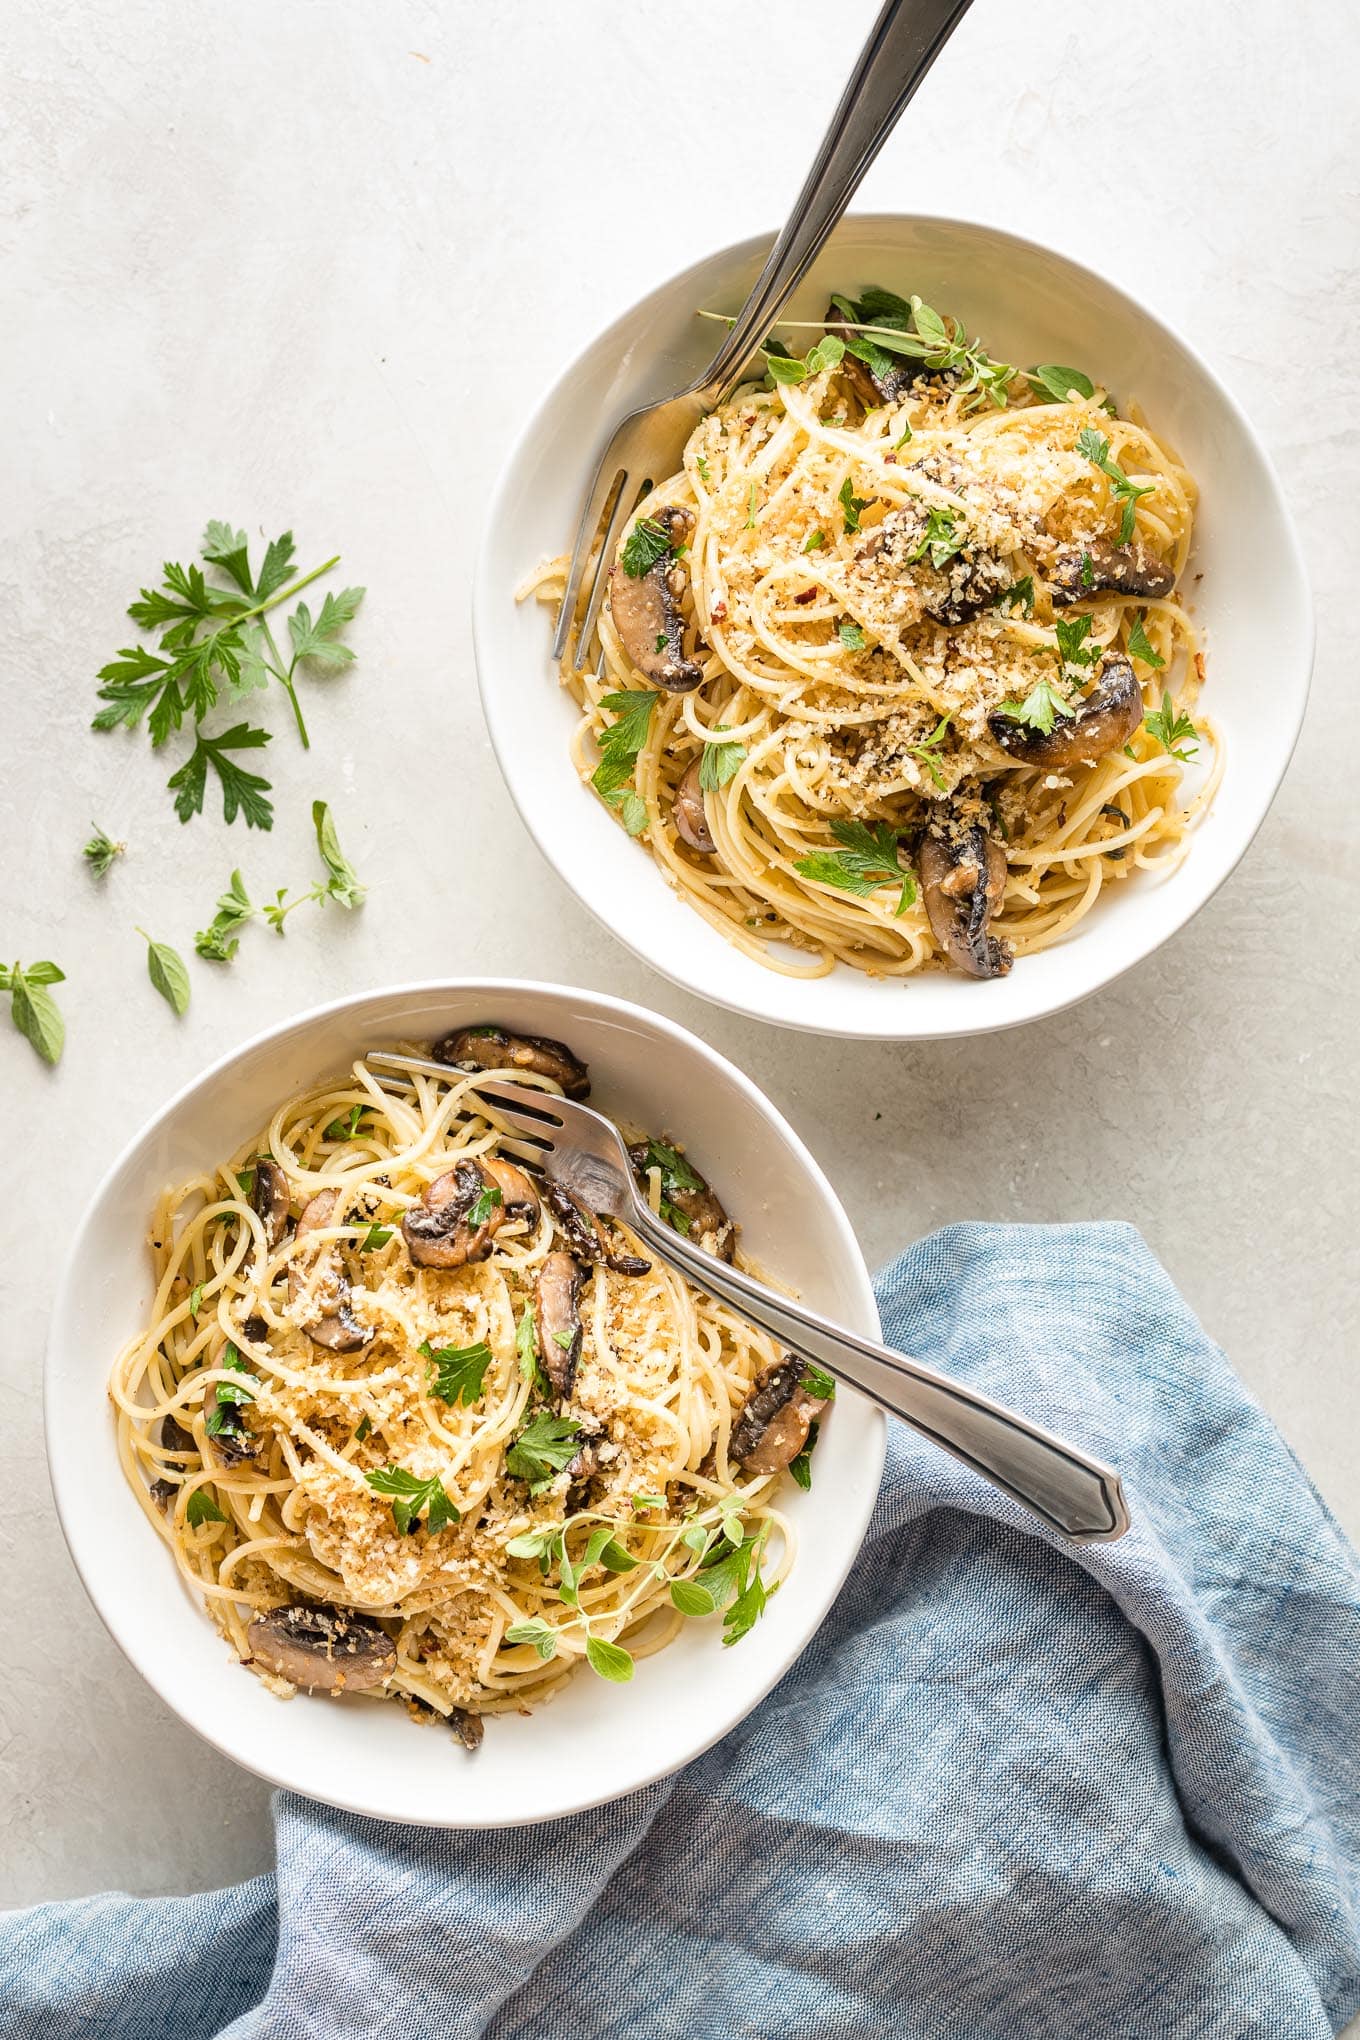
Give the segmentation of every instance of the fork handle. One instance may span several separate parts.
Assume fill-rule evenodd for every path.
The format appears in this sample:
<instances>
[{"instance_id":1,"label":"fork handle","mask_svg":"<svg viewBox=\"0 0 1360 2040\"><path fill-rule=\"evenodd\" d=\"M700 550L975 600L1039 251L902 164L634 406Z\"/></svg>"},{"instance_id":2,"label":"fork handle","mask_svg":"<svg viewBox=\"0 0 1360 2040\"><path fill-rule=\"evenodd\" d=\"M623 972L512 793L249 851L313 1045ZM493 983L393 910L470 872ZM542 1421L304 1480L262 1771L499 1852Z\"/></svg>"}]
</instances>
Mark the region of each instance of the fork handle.
<instances>
[{"instance_id":1,"label":"fork handle","mask_svg":"<svg viewBox=\"0 0 1360 2040\"><path fill-rule=\"evenodd\" d=\"M846 1330L703 1251L656 1217L639 1199L629 1213L629 1222L663 1260L679 1269L695 1286L722 1299L805 1358L813 1360L838 1379L856 1387L1013 1498L1062 1535L1076 1542L1116 1540L1130 1527L1118 1472L1010 1409L916 1361Z\"/></svg>"},{"instance_id":2,"label":"fork handle","mask_svg":"<svg viewBox=\"0 0 1360 2040\"><path fill-rule=\"evenodd\" d=\"M904 110L972 0L887 0L866 42L792 212L742 310L699 387L711 403L721 402L735 387L748 362L814 260Z\"/></svg>"}]
</instances>

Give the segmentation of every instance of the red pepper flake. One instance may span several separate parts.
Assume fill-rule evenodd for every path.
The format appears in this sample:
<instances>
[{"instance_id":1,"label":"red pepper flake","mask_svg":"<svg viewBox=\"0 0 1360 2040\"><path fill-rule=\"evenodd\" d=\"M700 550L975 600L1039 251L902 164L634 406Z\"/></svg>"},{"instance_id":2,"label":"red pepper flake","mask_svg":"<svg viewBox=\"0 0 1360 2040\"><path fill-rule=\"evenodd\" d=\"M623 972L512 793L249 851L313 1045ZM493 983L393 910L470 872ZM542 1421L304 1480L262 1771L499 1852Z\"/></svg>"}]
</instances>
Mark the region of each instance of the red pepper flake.
<instances>
[{"instance_id":1,"label":"red pepper flake","mask_svg":"<svg viewBox=\"0 0 1360 2040\"><path fill-rule=\"evenodd\" d=\"M818 593L816 586L806 589L794 597L794 602L801 605L812 601Z\"/></svg>"},{"instance_id":2,"label":"red pepper flake","mask_svg":"<svg viewBox=\"0 0 1360 2040\"><path fill-rule=\"evenodd\" d=\"M727 617L727 607L724 601L718 600L712 604L710 611L710 620L715 623L719 623L725 621Z\"/></svg>"}]
</instances>

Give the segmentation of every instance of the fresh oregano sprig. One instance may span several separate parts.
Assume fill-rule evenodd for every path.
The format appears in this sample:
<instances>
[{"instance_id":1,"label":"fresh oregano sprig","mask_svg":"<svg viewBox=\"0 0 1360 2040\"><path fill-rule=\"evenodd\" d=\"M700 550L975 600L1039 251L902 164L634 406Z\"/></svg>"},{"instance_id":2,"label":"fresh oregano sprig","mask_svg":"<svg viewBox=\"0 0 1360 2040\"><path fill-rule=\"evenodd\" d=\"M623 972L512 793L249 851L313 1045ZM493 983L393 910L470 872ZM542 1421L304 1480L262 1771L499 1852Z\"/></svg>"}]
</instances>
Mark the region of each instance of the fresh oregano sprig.
<instances>
[{"instance_id":1,"label":"fresh oregano sprig","mask_svg":"<svg viewBox=\"0 0 1360 2040\"><path fill-rule=\"evenodd\" d=\"M342 850L328 803L318 800L313 803L312 813L319 851L327 876L290 900L286 888L279 889L273 900L257 906L250 898L239 869L233 870L227 890L218 898L214 920L194 936L195 952L207 960L228 963L238 954L240 931L259 916L282 936L286 919L296 908L311 901L323 905L329 900L351 912L362 904L367 892Z\"/></svg>"}]
</instances>

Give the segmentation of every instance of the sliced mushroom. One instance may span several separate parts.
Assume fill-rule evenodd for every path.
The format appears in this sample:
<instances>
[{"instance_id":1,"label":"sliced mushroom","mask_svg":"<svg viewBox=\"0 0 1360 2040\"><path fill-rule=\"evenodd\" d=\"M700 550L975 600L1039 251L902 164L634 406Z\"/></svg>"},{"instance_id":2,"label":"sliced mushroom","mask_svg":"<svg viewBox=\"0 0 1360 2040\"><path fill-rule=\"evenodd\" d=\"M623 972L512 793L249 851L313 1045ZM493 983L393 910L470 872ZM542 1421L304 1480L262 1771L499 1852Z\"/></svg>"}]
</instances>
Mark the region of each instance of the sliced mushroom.
<instances>
[{"instance_id":1,"label":"sliced mushroom","mask_svg":"<svg viewBox=\"0 0 1360 2040\"><path fill-rule=\"evenodd\" d=\"M252 1207L264 1229L267 1247L271 1253L277 1249L285 1236L290 1200L289 1184L285 1172L271 1157L259 1157L255 1164L255 1175L251 1198Z\"/></svg>"},{"instance_id":2,"label":"sliced mushroom","mask_svg":"<svg viewBox=\"0 0 1360 2040\"><path fill-rule=\"evenodd\" d=\"M253 1660L296 1687L333 1693L370 1689L381 1685L396 1668L397 1654L391 1639L376 1621L352 1611L329 1605L295 1605L278 1608L251 1620L246 1633Z\"/></svg>"},{"instance_id":3,"label":"sliced mushroom","mask_svg":"<svg viewBox=\"0 0 1360 2040\"><path fill-rule=\"evenodd\" d=\"M634 1144L627 1150L640 1184L646 1191L652 1167L659 1169L662 1215L674 1226L676 1215L685 1222L676 1228L708 1252L730 1263L734 1256L736 1227L711 1187L690 1161L664 1143L651 1141Z\"/></svg>"},{"instance_id":4,"label":"sliced mushroom","mask_svg":"<svg viewBox=\"0 0 1360 2040\"><path fill-rule=\"evenodd\" d=\"M195 1455L198 1449L191 1433L172 1415L168 1415L162 1420L159 1443L164 1451L178 1455Z\"/></svg>"},{"instance_id":5,"label":"sliced mushroom","mask_svg":"<svg viewBox=\"0 0 1360 2040\"><path fill-rule=\"evenodd\" d=\"M632 1254L614 1252L607 1246L594 1221L571 1195L557 1183L550 1180L544 1185L547 1202L573 1252L584 1261L601 1263L613 1272L629 1276L640 1276L650 1271L650 1262Z\"/></svg>"},{"instance_id":6,"label":"sliced mushroom","mask_svg":"<svg viewBox=\"0 0 1360 2040\"><path fill-rule=\"evenodd\" d=\"M928 549L928 506L914 501L888 514L859 547L855 557L861 566L882 565L892 573L910 576L926 616L943 625L960 625L991 607L1012 583L1011 567L1001 558L983 548L966 543L939 567L932 564Z\"/></svg>"},{"instance_id":7,"label":"sliced mushroom","mask_svg":"<svg viewBox=\"0 0 1360 2040\"><path fill-rule=\"evenodd\" d=\"M481 1026L453 1032L433 1045L433 1058L464 1070L519 1069L541 1075L558 1084L565 1096L582 1100L590 1095L589 1069L563 1042L554 1039L513 1034L495 1026Z\"/></svg>"},{"instance_id":8,"label":"sliced mushroom","mask_svg":"<svg viewBox=\"0 0 1360 2040\"><path fill-rule=\"evenodd\" d=\"M444 1712L415 1696L407 1695L404 1703L412 1718L418 1722L445 1726L450 1730L454 1739L470 1751L479 1747L483 1739L483 1722L481 1716L457 1705Z\"/></svg>"},{"instance_id":9,"label":"sliced mushroom","mask_svg":"<svg viewBox=\"0 0 1360 2040\"><path fill-rule=\"evenodd\" d=\"M485 1260L491 1253L493 1239L507 1217L502 1189L479 1159L467 1158L439 1176L428 1187L421 1202L404 1214L402 1232L411 1259L416 1265L450 1269ZM494 1202L487 1198L487 1192L495 1192Z\"/></svg>"},{"instance_id":10,"label":"sliced mushroom","mask_svg":"<svg viewBox=\"0 0 1360 2040\"><path fill-rule=\"evenodd\" d=\"M1003 848L978 824L953 823L928 831L917 854L924 903L933 934L950 961L961 970L977 978L1000 977L1009 971L1014 957L1009 945L988 933L988 924L1004 893L1008 865Z\"/></svg>"},{"instance_id":11,"label":"sliced mushroom","mask_svg":"<svg viewBox=\"0 0 1360 2040\"><path fill-rule=\"evenodd\" d=\"M672 806L672 818L680 839L698 854L710 857L716 853L716 844L708 825L704 793L700 783L701 760L696 760L688 769L679 783Z\"/></svg>"},{"instance_id":12,"label":"sliced mushroom","mask_svg":"<svg viewBox=\"0 0 1360 2040\"><path fill-rule=\"evenodd\" d=\"M316 1307L316 1315L302 1327L310 1341L336 1353L355 1351L367 1344L375 1334L355 1320L350 1309L350 1285L342 1266L338 1243L333 1242L316 1253L292 1257L288 1272L289 1297L294 1303L308 1296ZM339 1190L326 1188L312 1197L297 1220L295 1243L331 1224L339 1197Z\"/></svg>"},{"instance_id":13,"label":"sliced mushroom","mask_svg":"<svg viewBox=\"0 0 1360 2040\"><path fill-rule=\"evenodd\" d=\"M893 356L889 368L880 371L847 351L839 366L867 408L894 401L906 394L917 377L929 372L922 361ZM850 326L833 302L829 305L824 320L826 332L848 342L853 336Z\"/></svg>"},{"instance_id":14,"label":"sliced mushroom","mask_svg":"<svg viewBox=\"0 0 1360 2040\"><path fill-rule=\"evenodd\" d=\"M537 1223L541 1208L539 1195L532 1179L524 1170L501 1158L487 1155L480 1158L482 1168L501 1192L505 1221L521 1221L531 1226Z\"/></svg>"},{"instance_id":15,"label":"sliced mushroom","mask_svg":"<svg viewBox=\"0 0 1360 2040\"><path fill-rule=\"evenodd\" d=\"M1102 537L1084 546L1061 547L1055 554L1049 577L1053 606L1060 609L1091 595L1109 592L1159 598L1168 595L1175 585L1175 570L1140 540L1121 547Z\"/></svg>"},{"instance_id":16,"label":"sliced mushroom","mask_svg":"<svg viewBox=\"0 0 1360 2040\"><path fill-rule=\"evenodd\" d=\"M539 1349L545 1373L559 1398L571 1394L582 1345L582 1326L578 1310L583 1269L571 1253L559 1250L550 1253L541 1265L535 1285L534 1307Z\"/></svg>"},{"instance_id":17,"label":"sliced mushroom","mask_svg":"<svg viewBox=\"0 0 1360 2040\"><path fill-rule=\"evenodd\" d=\"M251 1463L258 1458L264 1440L248 1429L241 1404L217 1399L220 1382L212 1381L205 1386L202 1405L205 1424L206 1458L226 1468Z\"/></svg>"},{"instance_id":18,"label":"sliced mushroom","mask_svg":"<svg viewBox=\"0 0 1360 2040\"><path fill-rule=\"evenodd\" d=\"M729 1450L730 1458L750 1474L773 1474L788 1466L806 1444L811 1424L825 1407L825 1399L811 1395L803 1384L805 1363L789 1354L762 1370L733 1430Z\"/></svg>"},{"instance_id":19,"label":"sliced mushroom","mask_svg":"<svg viewBox=\"0 0 1360 2040\"><path fill-rule=\"evenodd\" d=\"M150 1484L149 1493L156 1506L165 1510L173 1507L179 1491L179 1484L167 1480L159 1477Z\"/></svg>"},{"instance_id":20,"label":"sliced mushroom","mask_svg":"<svg viewBox=\"0 0 1360 2040\"><path fill-rule=\"evenodd\" d=\"M628 657L643 677L670 693L688 692L703 680L703 668L684 652L684 621L680 605L688 582L688 572L676 556L676 548L686 543L695 523L694 512L674 506L660 506L645 520L665 534L669 548L640 577L629 574L621 556L610 572L610 612Z\"/></svg>"},{"instance_id":21,"label":"sliced mushroom","mask_svg":"<svg viewBox=\"0 0 1360 2040\"><path fill-rule=\"evenodd\" d=\"M988 719L991 735L1008 755L1029 765L1059 770L1081 763L1090 763L1125 745L1140 725L1145 710L1141 690L1131 662L1120 653L1105 658L1095 687L1072 716L1062 717L1046 733L997 714Z\"/></svg>"}]
</instances>

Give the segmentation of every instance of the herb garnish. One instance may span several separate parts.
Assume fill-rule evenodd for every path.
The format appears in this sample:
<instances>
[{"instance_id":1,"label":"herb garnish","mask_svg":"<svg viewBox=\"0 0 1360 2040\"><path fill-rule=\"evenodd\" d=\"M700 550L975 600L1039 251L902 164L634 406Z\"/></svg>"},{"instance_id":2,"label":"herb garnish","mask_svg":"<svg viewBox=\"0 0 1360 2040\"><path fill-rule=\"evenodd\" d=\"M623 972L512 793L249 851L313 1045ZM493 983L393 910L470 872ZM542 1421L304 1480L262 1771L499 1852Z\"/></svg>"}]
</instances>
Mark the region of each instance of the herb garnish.
<instances>
[{"instance_id":1,"label":"herb garnish","mask_svg":"<svg viewBox=\"0 0 1360 2040\"><path fill-rule=\"evenodd\" d=\"M1155 484L1140 485L1133 482L1118 463L1110 458L1110 441L1090 426L1082 428L1077 437L1076 449L1106 476L1115 497L1123 505L1119 533L1119 544L1127 544L1134 533L1136 505L1140 498L1155 492Z\"/></svg>"},{"instance_id":2,"label":"herb garnish","mask_svg":"<svg viewBox=\"0 0 1360 2040\"><path fill-rule=\"evenodd\" d=\"M862 897L868 897L887 883L900 883L900 897L893 918L900 917L916 900L916 888L911 873L902 869L898 861L898 833L887 823L868 825L860 821L838 820L831 822L831 833L843 847L836 852L817 852L795 861L795 869L800 875Z\"/></svg>"},{"instance_id":3,"label":"herb garnish","mask_svg":"<svg viewBox=\"0 0 1360 2040\"><path fill-rule=\"evenodd\" d=\"M1072 704L1058 689L1060 683L1041 676L1023 701L1007 700L998 705L996 713L1045 734L1051 732L1057 719L1070 717L1074 712Z\"/></svg>"},{"instance_id":4,"label":"herb garnish","mask_svg":"<svg viewBox=\"0 0 1360 2040\"><path fill-rule=\"evenodd\" d=\"M194 935L195 952L209 961L231 962L239 949L239 931L257 916L262 918L282 936L287 916L300 906L313 901L324 906L329 899L349 911L361 906L367 892L341 850L329 804L317 799L311 807L318 848L328 876L290 901L286 888L279 889L273 901L258 907L250 900L239 868L233 871L228 889L218 898L215 916L209 927Z\"/></svg>"},{"instance_id":5,"label":"herb garnish","mask_svg":"<svg viewBox=\"0 0 1360 2040\"><path fill-rule=\"evenodd\" d=\"M1145 612L1140 612L1136 618L1129 635L1128 648L1130 655L1154 669L1161 669L1165 664L1165 660L1152 645L1147 635L1145 625Z\"/></svg>"},{"instance_id":6,"label":"herb garnish","mask_svg":"<svg viewBox=\"0 0 1360 2040\"><path fill-rule=\"evenodd\" d=\"M487 1223L493 1212L503 1204L503 1193L497 1185L487 1185L479 1193L468 1213L467 1222L470 1229L474 1231Z\"/></svg>"},{"instance_id":7,"label":"herb garnish","mask_svg":"<svg viewBox=\"0 0 1360 2040\"><path fill-rule=\"evenodd\" d=\"M825 533L818 527L812 531L802 548L803 554L809 554L825 547L827 543Z\"/></svg>"},{"instance_id":8,"label":"herb garnish","mask_svg":"<svg viewBox=\"0 0 1360 2040\"><path fill-rule=\"evenodd\" d=\"M856 650L863 649L866 641L863 627L852 621L842 621L838 627L838 635L840 643L849 649Z\"/></svg>"},{"instance_id":9,"label":"herb garnish","mask_svg":"<svg viewBox=\"0 0 1360 2040\"><path fill-rule=\"evenodd\" d=\"M83 847L81 854L88 861L96 877L104 877L118 857L126 852L126 842L114 842L98 825L94 823L95 834Z\"/></svg>"},{"instance_id":10,"label":"herb garnish","mask_svg":"<svg viewBox=\"0 0 1360 2040\"><path fill-rule=\"evenodd\" d=\"M700 761L699 784L702 792L716 791L734 776L746 758L746 747L740 741L705 745ZM728 726L720 723L714 727L719 731L725 730Z\"/></svg>"},{"instance_id":11,"label":"herb garnish","mask_svg":"<svg viewBox=\"0 0 1360 2040\"><path fill-rule=\"evenodd\" d=\"M805 1490L810 1490L812 1485L811 1466L811 1458L819 1436L820 1424L814 1419L809 1426L808 1436L805 1445L790 1463L789 1468L790 1475L796 1484Z\"/></svg>"},{"instance_id":12,"label":"herb garnish","mask_svg":"<svg viewBox=\"0 0 1360 2040\"><path fill-rule=\"evenodd\" d=\"M941 571L951 558L964 549L967 535L959 532L952 512L932 506L928 511L924 530L917 544L907 556L909 562L917 562L928 555L932 566Z\"/></svg>"},{"instance_id":13,"label":"herb garnish","mask_svg":"<svg viewBox=\"0 0 1360 2040\"><path fill-rule=\"evenodd\" d=\"M635 523L621 549L620 563L631 578L642 579L662 559L674 549L670 532L657 519L643 518Z\"/></svg>"},{"instance_id":14,"label":"herb garnish","mask_svg":"<svg viewBox=\"0 0 1360 2040\"><path fill-rule=\"evenodd\" d=\"M260 1385L259 1378L251 1375L236 1346L229 1341L217 1366L246 1377L241 1381L222 1381L215 1384L215 1391L205 1414L205 1430L209 1436L240 1436L245 1428L240 1405L255 1401L255 1391Z\"/></svg>"},{"instance_id":15,"label":"herb garnish","mask_svg":"<svg viewBox=\"0 0 1360 2040\"><path fill-rule=\"evenodd\" d=\"M1057 402L1066 402L1072 390L1087 401L1094 397L1094 384L1082 371L1060 365L1046 364L1027 371L1026 376L1035 394L1048 396Z\"/></svg>"},{"instance_id":16,"label":"herb garnish","mask_svg":"<svg viewBox=\"0 0 1360 2040\"><path fill-rule=\"evenodd\" d=\"M469 1406L483 1395L486 1371L493 1359L492 1350L483 1340L465 1348L433 1348L428 1340L421 1343L417 1351L428 1361L431 1378L431 1394L446 1403Z\"/></svg>"},{"instance_id":17,"label":"herb garnish","mask_svg":"<svg viewBox=\"0 0 1360 2040\"><path fill-rule=\"evenodd\" d=\"M1166 752L1181 762L1190 762L1198 753L1198 731L1190 717L1175 710L1169 691L1164 690L1160 709L1145 715L1144 726ZM1187 748L1180 748L1193 739L1197 740Z\"/></svg>"},{"instance_id":18,"label":"herb garnish","mask_svg":"<svg viewBox=\"0 0 1360 2040\"><path fill-rule=\"evenodd\" d=\"M52 961L41 961L27 967L18 962L8 967L0 965L0 993L8 991L11 997L11 1018L15 1026L28 1040L43 1060L54 1066L59 1060L64 1043L65 1024L48 987L65 979L65 973Z\"/></svg>"},{"instance_id":19,"label":"herb garnish","mask_svg":"<svg viewBox=\"0 0 1360 2040\"><path fill-rule=\"evenodd\" d=\"M186 1519L189 1525L196 1528L206 1523L217 1523L224 1524L230 1519L206 1489L200 1487L191 1494L186 1505Z\"/></svg>"},{"instance_id":20,"label":"herb garnish","mask_svg":"<svg viewBox=\"0 0 1360 2040\"><path fill-rule=\"evenodd\" d=\"M153 748L158 748L189 719L197 727L224 699L234 704L275 677L286 691L303 747L310 742L297 693L298 666L335 670L351 662L354 653L338 642L339 633L354 616L364 591L354 588L327 595L316 619L302 602L288 619L293 655L285 668L267 620L268 613L339 564L337 555L305 575L293 576L293 536L286 532L267 546L257 575L251 571L246 534L216 520L208 525L201 544L202 557L221 577L210 582L201 566L166 562L160 587L143 589L127 613L142 631L161 633L156 653L141 644L125 647L99 672L101 708L94 719L95 729L134 728L145 718ZM270 733L243 722L209 735L197 728L193 754L170 779L181 821L202 810L208 768L219 776L227 822L242 812L248 826L267 829L273 825L267 781L241 767L227 753L262 747Z\"/></svg>"},{"instance_id":21,"label":"herb garnish","mask_svg":"<svg viewBox=\"0 0 1360 2040\"><path fill-rule=\"evenodd\" d=\"M421 1512L426 1511L425 1527L433 1534L461 1521L461 1514L449 1498L438 1474L423 1480L401 1467L390 1466L366 1472L363 1478L374 1492L390 1498L394 1523L400 1534L409 1534L418 1528Z\"/></svg>"},{"instance_id":22,"label":"herb garnish","mask_svg":"<svg viewBox=\"0 0 1360 2040\"><path fill-rule=\"evenodd\" d=\"M352 1139L362 1118L368 1109L366 1105L356 1102L351 1107L347 1117L343 1120L338 1118L329 1123L324 1130L324 1137L329 1140L342 1141Z\"/></svg>"},{"instance_id":23,"label":"herb garnish","mask_svg":"<svg viewBox=\"0 0 1360 2040\"><path fill-rule=\"evenodd\" d=\"M516 1437L506 1454L506 1470L514 1476L525 1479L534 1487L551 1483L557 1474L565 1470L576 1456L581 1434L578 1426L569 1420L548 1412L540 1412L534 1416Z\"/></svg>"},{"instance_id":24,"label":"herb garnish","mask_svg":"<svg viewBox=\"0 0 1360 2040\"><path fill-rule=\"evenodd\" d=\"M647 806L631 782L637 757L646 743L651 715L659 696L652 690L614 692L603 697L601 703L616 719L596 736L602 759L592 775L592 783L608 805L619 809L628 834L638 836L647 824Z\"/></svg>"},{"instance_id":25,"label":"herb garnish","mask_svg":"<svg viewBox=\"0 0 1360 2040\"><path fill-rule=\"evenodd\" d=\"M187 1010L190 1002L191 988L186 964L172 946L151 939L142 928L136 930L148 943L148 974L153 985L177 1015L182 1016Z\"/></svg>"},{"instance_id":26,"label":"herb garnish","mask_svg":"<svg viewBox=\"0 0 1360 2040\"><path fill-rule=\"evenodd\" d=\"M838 494L838 500L842 506L844 519L844 531L848 534L860 530L860 513L870 505L871 499L860 498L854 493L849 475L847 475Z\"/></svg>"},{"instance_id":27,"label":"herb garnish","mask_svg":"<svg viewBox=\"0 0 1360 2040\"><path fill-rule=\"evenodd\" d=\"M997 601L998 605L1012 608L1018 603L1023 605L1026 616L1032 616L1035 604L1035 589L1032 575L1026 575L1015 582L998 596Z\"/></svg>"},{"instance_id":28,"label":"herb garnish","mask_svg":"<svg viewBox=\"0 0 1360 2040\"><path fill-rule=\"evenodd\" d=\"M909 747L909 752L923 764L940 791L948 791L948 784L933 754L942 744L950 726L951 718L945 715L939 721L931 734L920 743Z\"/></svg>"}]
</instances>

